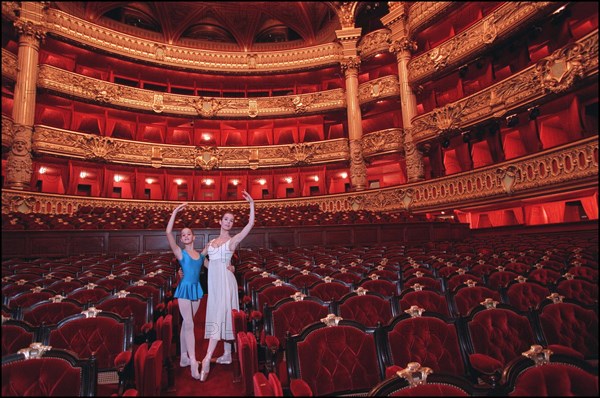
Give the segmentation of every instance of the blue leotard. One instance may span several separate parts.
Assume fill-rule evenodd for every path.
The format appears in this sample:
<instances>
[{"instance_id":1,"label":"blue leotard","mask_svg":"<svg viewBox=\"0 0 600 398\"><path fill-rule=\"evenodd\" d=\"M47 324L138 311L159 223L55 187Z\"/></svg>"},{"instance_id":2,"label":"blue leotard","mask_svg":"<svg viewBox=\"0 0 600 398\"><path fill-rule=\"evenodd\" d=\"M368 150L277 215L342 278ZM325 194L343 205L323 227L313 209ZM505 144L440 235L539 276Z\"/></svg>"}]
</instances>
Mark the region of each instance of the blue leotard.
<instances>
[{"instance_id":1,"label":"blue leotard","mask_svg":"<svg viewBox=\"0 0 600 398\"><path fill-rule=\"evenodd\" d=\"M174 295L175 298L181 298L191 300L197 300L203 297L203 291L199 281L200 272L203 265L205 256L200 253L200 258L196 260L192 259L186 251L182 249L182 259L179 261L183 271L183 277L176 289Z\"/></svg>"}]
</instances>

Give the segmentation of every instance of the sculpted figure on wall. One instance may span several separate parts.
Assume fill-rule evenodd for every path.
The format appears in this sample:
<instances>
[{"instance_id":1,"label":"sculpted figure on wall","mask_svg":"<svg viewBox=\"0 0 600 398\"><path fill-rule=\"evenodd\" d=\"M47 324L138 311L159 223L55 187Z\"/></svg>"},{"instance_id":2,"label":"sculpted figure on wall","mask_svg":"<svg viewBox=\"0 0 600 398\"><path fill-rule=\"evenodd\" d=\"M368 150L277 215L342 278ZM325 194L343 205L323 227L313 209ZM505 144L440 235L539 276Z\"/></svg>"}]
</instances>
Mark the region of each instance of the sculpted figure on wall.
<instances>
[{"instance_id":1,"label":"sculpted figure on wall","mask_svg":"<svg viewBox=\"0 0 600 398\"><path fill-rule=\"evenodd\" d=\"M24 189L28 187L30 183L32 172L31 141L32 133L32 128L20 125L15 125L15 132L12 146L7 158L6 181L7 186L14 189Z\"/></svg>"}]
</instances>

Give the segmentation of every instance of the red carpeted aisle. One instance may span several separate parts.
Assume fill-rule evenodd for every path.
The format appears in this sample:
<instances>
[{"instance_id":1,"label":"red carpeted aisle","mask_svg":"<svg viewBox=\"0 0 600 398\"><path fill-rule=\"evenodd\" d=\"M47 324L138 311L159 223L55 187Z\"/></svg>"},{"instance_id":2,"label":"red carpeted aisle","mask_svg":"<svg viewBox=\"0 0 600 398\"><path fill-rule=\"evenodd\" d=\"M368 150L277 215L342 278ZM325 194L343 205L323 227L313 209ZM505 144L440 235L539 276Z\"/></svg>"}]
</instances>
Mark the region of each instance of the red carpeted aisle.
<instances>
[{"instance_id":1,"label":"red carpeted aisle","mask_svg":"<svg viewBox=\"0 0 600 398\"><path fill-rule=\"evenodd\" d=\"M201 382L192 378L189 367L183 368L179 367L179 356L175 364L175 391L163 392L163 396L244 396L244 387L242 382L233 382L233 364L227 365L221 365L214 362L222 353L222 343L219 343L214 353L209 375L205 382ZM200 361L204 358L209 341L204 339L206 304L207 295L205 295L202 301L199 309L195 317L196 357Z\"/></svg>"}]
</instances>

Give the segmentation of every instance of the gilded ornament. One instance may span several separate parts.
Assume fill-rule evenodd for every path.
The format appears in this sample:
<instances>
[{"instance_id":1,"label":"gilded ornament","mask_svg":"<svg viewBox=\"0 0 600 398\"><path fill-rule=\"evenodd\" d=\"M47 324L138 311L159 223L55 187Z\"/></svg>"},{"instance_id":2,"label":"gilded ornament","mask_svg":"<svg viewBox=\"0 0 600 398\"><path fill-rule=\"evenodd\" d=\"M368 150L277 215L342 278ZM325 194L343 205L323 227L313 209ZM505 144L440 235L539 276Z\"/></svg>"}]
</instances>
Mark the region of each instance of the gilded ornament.
<instances>
[{"instance_id":1,"label":"gilded ornament","mask_svg":"<svg viewBox=\"0 0 600 398\"><path fill-rule=\"evenodd\" d=\"M561 93L572 87L576 80L585 77L585 72L584 65L586 52L584 46L580 43L575 43L557 51L550 56L543 59L536 64L535 70L539 77L539 81L544 89L553 93Z\"/></svg>"},{"instance_id":2,"label":"gilded ornament","mask_svg":"<svg viewBox=\"0 0 600 398\"><path fill-rule=\"evenodd\" d=\"M206 171L218 168L220 160L220 155L218 147L196 147L195 152L194 161L195 167L199 167Z\"/></svg>"}]
</instances>

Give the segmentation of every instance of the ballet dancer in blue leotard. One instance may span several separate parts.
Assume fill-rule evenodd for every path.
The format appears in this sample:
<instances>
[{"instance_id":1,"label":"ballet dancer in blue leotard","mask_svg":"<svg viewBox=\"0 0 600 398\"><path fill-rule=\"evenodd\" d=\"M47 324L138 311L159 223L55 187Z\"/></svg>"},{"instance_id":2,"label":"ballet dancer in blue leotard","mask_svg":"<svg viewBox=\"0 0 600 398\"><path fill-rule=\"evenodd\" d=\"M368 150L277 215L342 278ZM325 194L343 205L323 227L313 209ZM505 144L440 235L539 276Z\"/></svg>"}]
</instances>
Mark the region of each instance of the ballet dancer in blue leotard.
<instances>
[{"instance_id":1,"label":"ballet dancer in blue leotard","mask_svg":"<svg viewBox=\"0 0 600 398\"><path fill-rule=\"evenodd\" d=\"M198 370L199 366L195 353L194 317L199 307L200 301L203 295L203 291L199 280L201 268L203 266L205 255L195 250L194 245L195 236L190 228L183 228L181 231L181 241L184 245L184 251L177 244L173 232L173 227L177 213L185 207L188 203L183 203L175 208L167 225L166 233L169 244L175 256L178 260L183 270L183 276L178 285L174 293L174 297L178 299L178 306L183 319L180 334L181 355L180 366L184 367L189 365L191 368L191 374L194 379L200 379L200 375Z\"/></svg>"}]
</instances>

